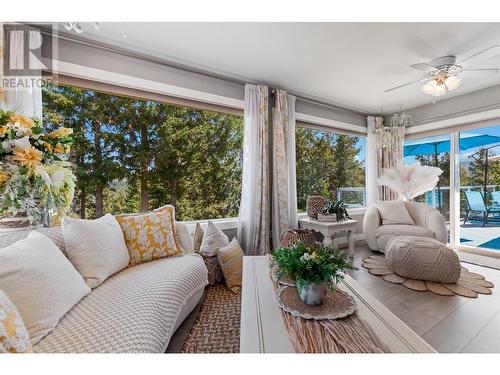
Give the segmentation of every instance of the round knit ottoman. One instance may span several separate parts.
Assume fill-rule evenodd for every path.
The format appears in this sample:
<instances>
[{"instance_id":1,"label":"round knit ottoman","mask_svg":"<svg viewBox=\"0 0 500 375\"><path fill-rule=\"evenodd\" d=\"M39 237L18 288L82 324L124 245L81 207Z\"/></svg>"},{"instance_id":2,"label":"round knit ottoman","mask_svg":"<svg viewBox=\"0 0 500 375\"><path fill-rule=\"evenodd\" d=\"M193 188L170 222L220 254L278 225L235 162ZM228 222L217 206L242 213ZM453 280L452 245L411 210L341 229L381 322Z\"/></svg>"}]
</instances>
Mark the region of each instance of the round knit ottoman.
<instances>
[{"instance_id":1,"label":"round knit ottoman","mask_svg":"<svg viewBox=\"0 0 500 375\"><path fill-rule=\"evenodd\" d=\"M438 282L443 283L454 283L459 279L461 270L460 262L456 253L444 244L434 239L424 237L408 236L398 236L391 239L386 246L385 255L388 266L395 273L405 278Z\"/></svg>"}]
</instances>

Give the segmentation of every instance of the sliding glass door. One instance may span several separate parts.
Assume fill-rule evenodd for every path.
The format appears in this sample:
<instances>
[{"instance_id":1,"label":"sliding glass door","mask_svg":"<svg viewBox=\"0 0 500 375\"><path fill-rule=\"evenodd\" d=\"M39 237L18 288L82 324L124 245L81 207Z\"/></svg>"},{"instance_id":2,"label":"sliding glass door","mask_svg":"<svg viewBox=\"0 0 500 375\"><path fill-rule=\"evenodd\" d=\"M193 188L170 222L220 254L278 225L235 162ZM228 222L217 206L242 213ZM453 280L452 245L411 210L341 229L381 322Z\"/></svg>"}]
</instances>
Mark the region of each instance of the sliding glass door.
<instances>
[{"instance_id":1,"label":"sliding glass door","mask_svg":"<svg viewBox=\"0 0 500 375\"><path fill-rule=\"evenodd\" d=\"M500 251L500 125L491 127L462 131L459 136L460 200L460 212L459 239L460 245L476 247L476 248Z\"/></svg>"}]
</instances>

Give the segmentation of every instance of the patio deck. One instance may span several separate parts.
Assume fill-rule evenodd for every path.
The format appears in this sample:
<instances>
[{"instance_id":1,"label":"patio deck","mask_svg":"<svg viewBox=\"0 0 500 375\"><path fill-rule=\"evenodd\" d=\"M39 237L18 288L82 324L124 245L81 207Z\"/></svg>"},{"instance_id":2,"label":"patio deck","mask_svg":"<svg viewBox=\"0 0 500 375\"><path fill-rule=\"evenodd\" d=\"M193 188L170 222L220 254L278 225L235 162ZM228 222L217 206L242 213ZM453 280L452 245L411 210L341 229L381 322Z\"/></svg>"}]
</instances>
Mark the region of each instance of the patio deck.
<instances>
[{"instance_id":1,"label":"patio deck","mask_svg":"<svg viewBox=\"0 0 500 375\"><path fill-rule=\"evenodd\" d=\"M489 223L484 227L482 227L482 222L476 222L468 222L464 225L460 224L460 243L464 245L491 249L500 251L500 223Z\"/></svg>"}]
</instances>

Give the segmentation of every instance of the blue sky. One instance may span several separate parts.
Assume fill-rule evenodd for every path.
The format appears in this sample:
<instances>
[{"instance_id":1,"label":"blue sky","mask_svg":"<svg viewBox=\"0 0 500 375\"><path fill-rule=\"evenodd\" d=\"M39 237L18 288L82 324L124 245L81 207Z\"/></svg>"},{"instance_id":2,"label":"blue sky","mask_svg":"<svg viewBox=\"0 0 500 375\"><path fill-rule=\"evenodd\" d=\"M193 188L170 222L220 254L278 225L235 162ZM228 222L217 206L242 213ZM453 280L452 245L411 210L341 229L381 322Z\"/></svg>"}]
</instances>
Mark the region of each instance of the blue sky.
<instances>
[{"instance_id":1,"label":"blue sky","mask_svg":"<svg viewBox=\"0 0 500 375\"><path fill-rule=\"evenodd\" d=\"M363 137L359 137L358 140L357 144L356 142L356 147L361 147L360 153L356 156L357 159L363 162L365 162L366 151L365 146L365 140L367 140Z\"/></svg>"}]
</instances>

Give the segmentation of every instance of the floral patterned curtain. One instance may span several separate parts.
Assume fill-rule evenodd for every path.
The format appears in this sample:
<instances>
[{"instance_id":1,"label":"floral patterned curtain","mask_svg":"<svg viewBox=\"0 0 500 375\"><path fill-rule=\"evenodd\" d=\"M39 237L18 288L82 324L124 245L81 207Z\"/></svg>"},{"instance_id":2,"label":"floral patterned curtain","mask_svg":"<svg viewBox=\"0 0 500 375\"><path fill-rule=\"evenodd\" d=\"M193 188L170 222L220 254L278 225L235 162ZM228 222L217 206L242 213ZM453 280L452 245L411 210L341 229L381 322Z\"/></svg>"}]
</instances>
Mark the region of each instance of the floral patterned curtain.
<instances>
[{"instance_id":1,"label":"floral patterned curtain","mask_svg":"<svg viewBox=\"0 0 500 375\"><path fill-rule=\"evenodd\" d=\"M377 175L379 179L386 169L394 167L403 162L403 149L405 133L405 126L384 126L382 117L375 117L375 138L377 150ZM378 199L382 201L396 200L398 195L387 187L378 185Z\"/></svg>"},{"instance_id":2,"label":"floral patterned curtain","mask_svg":"<svg viewBox=\"0 0 500 375\"><path fill-rule=\"evenodd\" d=\"M268 124L269 120L268 104L269 98L267 86L263 85L258 86L247 84L245 90L243 153L242 192L241 198L238 229L238 237L246 255L261 255L269 252L270 210L270 200L269 177Z\"/></svg>"},{"instance_id":3,"label":"floral patterned curtain","mask_svg":"<svg viewBox=\"0 0 500 375\"><path fill-rule=\"evenodd\" d=\"M272 218L273 248L279 247L280 236L283 231L290 228L294 229L298 227L297 212L295 161L295 104L296 98L281 90L276 90L275 102L275 106L273 114L273 191L272 195L273 219Z\"/></svg>"}]
</instances>

